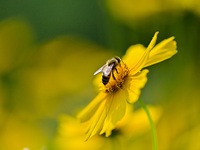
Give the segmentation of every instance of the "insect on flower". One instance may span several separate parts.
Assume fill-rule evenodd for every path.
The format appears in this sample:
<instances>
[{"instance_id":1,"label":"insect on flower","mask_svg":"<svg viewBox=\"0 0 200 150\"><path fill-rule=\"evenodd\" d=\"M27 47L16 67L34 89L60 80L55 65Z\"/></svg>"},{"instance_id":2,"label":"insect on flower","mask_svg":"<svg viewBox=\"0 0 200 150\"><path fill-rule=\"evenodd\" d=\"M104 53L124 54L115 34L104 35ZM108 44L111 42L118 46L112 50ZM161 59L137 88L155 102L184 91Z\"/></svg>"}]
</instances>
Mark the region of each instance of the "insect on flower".
<instances>
[{"instance_id":1,"label":"insect on flower","mask_svg":"<svg viewBox=\"0 0 200 150\"><path fill-rule=\"evenodd\" d=\"M121 61L121 58L117 56L116 56L113 58L108 60L104 66L103 66L94 73L94 75L99 74L97 73L103 72L102 77L102 83L105 85L108 83L110 78L112 72L112 76L115 81L116 79L114 75L114 71L113 73L114 70L118 73L116 66L119 65L120 65Z\"/></svg>"},{"instance_id":2,"label":"insect on flower","mask_svg":"<svg viewBox=\"0 0 200 150\"><path fill-rule=\"evenodd\" d=\"M158 32L156 32L153 38L147 48L140 44L134 45L129 47L125 55L121 59L117 56L107 61L105 65L104 65L93 74L95 75L102 72L102 79L97 76L100 89L99 93L88 106L87 106L79 113L78 118L83 122L88 122L88 127L86 130L86 140L95 135L96 134L105 134L106 137L108 137L116 126L117 122L121 120L125 114L126 108L126 102L133 103L137 101L140 95L142 89L145 85L147 81L147 77L148 69L142 69L148 66L158 63L164 60L168 59L177 53L176 47L176 43L174 40L174 36L164 40L155 46L157 38Z\"/></svg>"}]
</instances>

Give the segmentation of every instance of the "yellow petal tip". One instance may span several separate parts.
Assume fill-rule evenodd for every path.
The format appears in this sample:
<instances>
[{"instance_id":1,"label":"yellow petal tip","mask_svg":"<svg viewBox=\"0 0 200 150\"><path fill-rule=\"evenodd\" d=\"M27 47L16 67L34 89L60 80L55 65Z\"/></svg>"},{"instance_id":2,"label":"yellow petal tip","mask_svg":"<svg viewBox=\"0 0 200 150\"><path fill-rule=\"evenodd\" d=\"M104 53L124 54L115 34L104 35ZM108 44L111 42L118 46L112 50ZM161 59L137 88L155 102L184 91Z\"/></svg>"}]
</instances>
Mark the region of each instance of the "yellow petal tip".
<instances>
[{"instance_id":1,"label":"yellow petal tip","mask_svg":"<svg viewBox=\"0 0 200 150\"><path fill-rule=\"evenodd\" d=\"M155 35L158 35L159 33L159 31L157 31L156 30Z\"/></svg>"},{"instance_id":2,"label":"yellow petal tip","mask_svg":"<svg viewBox=\"0 0 200 150\"><path fill-rule=\"evenodd\" d=\"M149 45L148 44L147 50L149 51L153 48L156 43L157 39L157 36L159 32L157 31L154 35Z\"/></svg>"}]
</instances>

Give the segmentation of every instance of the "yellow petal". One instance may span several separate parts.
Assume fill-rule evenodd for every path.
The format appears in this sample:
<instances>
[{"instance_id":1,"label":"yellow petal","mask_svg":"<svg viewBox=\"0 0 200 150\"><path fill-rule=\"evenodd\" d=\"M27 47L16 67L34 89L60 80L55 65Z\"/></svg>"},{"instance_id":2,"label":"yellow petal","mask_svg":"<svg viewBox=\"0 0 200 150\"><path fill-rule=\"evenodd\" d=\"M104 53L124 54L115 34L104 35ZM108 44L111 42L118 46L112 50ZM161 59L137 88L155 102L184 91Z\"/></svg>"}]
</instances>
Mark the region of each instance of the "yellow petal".
<instances>
[{"instance_id":1,"label":"yellow petal","mask_svg":"<svg viewBox=\"0 0 200 150\"><path fill-rule=\"evenodd\" d=\"M126 101L124 93L122 90L120 90L115 93L113 93L111 99L108 99L107 103L106 104L107 115L103 125L103 129L101 130L100 134L106 133L106 137L110 136L111 132L115 127L118 121L122 119L125 113L126 107Z\"/></svg>"},{"instance_id":2,"label":"yellow petal","mask_svg":"<svg viewBox=\"0 0 200 150\"><path fill-rule=\"evenodd\" d=\"M164 40L158 44L150 51L148 60L147 61L145 65L145 67L155 64L170 58L171 57L175 54L177 53L176 47L177 49L176 42L172 40L174 40L174 37L171 37L169 38L165 40Z\"/></svg>"},{"instance_id":3,"label":"yellow petal","mask_svg":"<svg viewBox=\"0 0 200 150\"><path fill-rule=\"evenodd\" d=\"M97 109L95 113L94 113L92 118L91 118L89 127L87 133L85 141L89 140L88 139L96 134L98 134L102 128L104 122L107 114L106 111L105 106L107 101L103 101Z\"/></svg>"},{"instance_id":4,"label":"yellow petal","mask_svg":"<svg viewBox=\"0 0 200 150\"><path fill-rule=\"evenodd\" d=\"M106 93L102 92L100 92L91 103L86 106L78 115L77 118L81 120L81 122L84 122L90 119L97 109L101 103L101 102L105 100L106 96Z\"/></svg>"},{"instance_id":5,"label":"yellow petal","mask_svg":"<svg viewBox=\"0 0 200 150\"><path fill-rule=\"evenodd\" d=\"M126 52L127 53L123 56L122 60L128 65L128 68L131 68L135 66L139 61L145 53L146 48L142 45L141 44L138 44L130 46Z\"/></svg>"},{"instance_id":6,"label":"yellow petal","mask_svg":"<svg viewBox=\"0 0 200 150\"><path fill-rule=\"evenodd\" d=\"M139 97L141 92L141 87L142 89L145 85L147 81L147 73L150 72L146 69L141 71L140 72L133 76L129 76L126 81L124 85L124 88L123 88L126 95L126 98L129 103L133 103L137 101Z\"/></svg>"},{"instance_id":7,"label":"yellow petal","mask_svg":"<svg viewBox=\"0 0 200 150\"><path fill-rule=\"evenodd\" d=\"M157 38L158 32L156 32L153 37L153 38L150 43L148 47L147 46L146 51L144 47L145 46L139 45L135 45L130 47L127 51L127 52L123 58L125 62L128 66L130 70L130 74L134 75L135 74L141 70L144 66L145 65L149 55L149 53L154 46L156 42Z\"/></svg>"},{"instance_id":8,"label":"yellow petal","mask_svg":"<svg viewBox=\"0 0 200 150\"><path fill-rule=\"evenodd\" d=\"M102 82L102 74L97 74L94 78L93 82L95 89L97 92L102 91L102 90L104 87L103 83Z\"/></svg>"},{"instance_id":9,"label":"yellow petal","mask_svg":"<svg viewBox=\"0 0 200 150\"><path fill-rule=\"evenodd\" d=\"M159 32L156 32L153 37L150 43L147 48L147 51L152 49L155 45L157 40L157 36Z\"/></svg>"}]
</instances>

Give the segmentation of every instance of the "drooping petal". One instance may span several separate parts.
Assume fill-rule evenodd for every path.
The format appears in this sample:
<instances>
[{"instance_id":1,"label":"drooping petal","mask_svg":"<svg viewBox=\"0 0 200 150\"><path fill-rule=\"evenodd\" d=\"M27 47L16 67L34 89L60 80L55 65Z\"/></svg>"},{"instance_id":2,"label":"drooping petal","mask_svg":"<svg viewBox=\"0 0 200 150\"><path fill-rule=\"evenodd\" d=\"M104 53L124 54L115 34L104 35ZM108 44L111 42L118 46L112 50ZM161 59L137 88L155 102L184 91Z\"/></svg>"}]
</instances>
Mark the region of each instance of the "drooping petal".
<instances>
[{"instance_id":1,"label":"drooping petal","mask_svg":"<svg viewBox=\"0 0 200 150\"><path fill-rule=\"evenodd\" d=\"M106 138L107 137L110 136L111 132L115 127L118 121L122 119L125 113L126 109L126 101L124 92L121 90L120 90L113 94L112 93L112 98L107 101L106 105L107 115L103 125L103 127L100 133L101 134L105 133Z\"/></svg>"},{"instance_id":2,"label":"drooping petal","mask_svg":"<svg viewBox=\"0 0 200 150\"><path fill-rule=\"evenodd\" d=\"M156 32L153 37L149 45L145 50L145 47L143 46L138 44L138 45L131 46L127 51L127 52L123 58L125 62L128 66L130 69L130 74L134 75L135 74L141 70L144 66L145 65L147 60L149 56L149 54L151 50L154 46L156 42L157 38L158 32Z\"/></svg>"},{"instance_id":3,"label":"drooping petal","mask_svg":"<svg viewBox=\"0 0 200 150\"><path fill-rule=\"evenodd\" d=\"M88 139L96 134L98 134L102 128L103 125L106 117L107 115L106 109L105 108L107 100L106 102L106 100L102 102L94 113L91 119L90 118L89 126L86 132L87 133L85 141L89 140Z\"/></svg>"},{"instance_id":4,"label":"drooping petal","mask_svg":"<svg viewBox=\"0 0 200 150\"><path fill-rule=\"evenodd\" d=\"M165 40L164 40L158 44L150 51L148 60L147 61L144 67L146 67L160 62L170 58L171 57L175 54L177 53L176 47L177 49L176 42L172 40L174 40L174 37L171 37L169 38Z\"/></svg>"},{"instance_id":5,"label":"drooping petal","mask_svg":"<svg viewBox=\"0 0 200 150\"><path fill-rule=\"evenodd\" d=\"M81 122L84 122L90 119L93 115L103 100L104 101L105 101L106 95L106 93L102 92L101 92L92 100L93 101L89 103L91 104L89 104L78 114L77 118L80 119Z\"/></svg>"},{"instance_id":6,"label":"drooping petal","mask_svg":"<svg viewBox=\"0 0 200 150\"><path fill-rule=\"evenodd\" d=\"M100 133L101 134L106 133L106 137L108 137L111 133L111 131L115 128L116 124L119 120L121 120L125 113L126 107L126 100L123 91L120 90L113 94L109 94L104 101L101 102L96 110L93 114L89 121L89 125L87 130L86 133L87 133L86 138L85 140L89 140L88 139L96 134Z\"/></svg>"},{"instance_id":7,"label":"drooping petal","mask_svg":"<svg viewBox=\"0 0 200 150\"><path fill-rule=\"evenodd\" d=\"M129 76L125 82L124 87L123 89L126 95L126 98L129 103L133 103L137 101L139 97L141 92L141 87L142 89L145 85L147 81L147 72L148 74L149 70L145 69L139 72L135 75Z\"/></svg>"}]
</instances>

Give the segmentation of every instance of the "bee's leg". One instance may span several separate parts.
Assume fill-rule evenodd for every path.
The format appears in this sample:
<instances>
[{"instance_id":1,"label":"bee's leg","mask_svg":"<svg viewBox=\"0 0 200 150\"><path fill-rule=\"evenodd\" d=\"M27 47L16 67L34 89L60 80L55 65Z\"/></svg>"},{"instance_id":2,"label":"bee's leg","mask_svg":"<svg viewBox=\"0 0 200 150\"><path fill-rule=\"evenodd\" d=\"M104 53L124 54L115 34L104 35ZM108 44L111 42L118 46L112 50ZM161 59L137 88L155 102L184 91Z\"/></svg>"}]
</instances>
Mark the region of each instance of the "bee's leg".
<instances>
[{"instance_id":1,"label":"bee's leg","mask_svg":"<svg viewBox=\"0 0 200 150\"><path fill-rule=\"evenodd\" d=\"M112 76L115 81L118 82L115 77L114 75L114 71L112 71ZM117 73L118 73L118 72L117 71Z\"/></svg>"},{"instance_id":2,"label":"bee's leg","mask_svg":"<svg viewBox=\"0 0 200 150\"><path fill-rule=\"evenodd\" d=\"M118 75L118 71L116 67L115 68L115 69Z\"/></svg>"},{"instance_id":3,"label":"bee's leg","mask_svg":"<svg viewBox=\"0 0 200 150\"><path fill-rule=\"evenodd\" d=\"M114 75L114 72L112 70L112 76L115 81L116 79Z\"/></svg>"}]
</instances>

